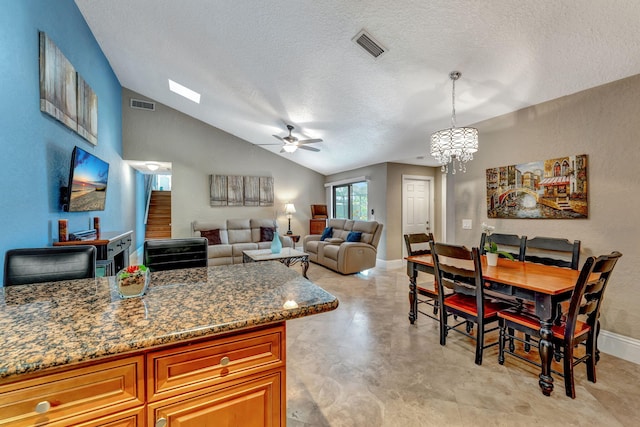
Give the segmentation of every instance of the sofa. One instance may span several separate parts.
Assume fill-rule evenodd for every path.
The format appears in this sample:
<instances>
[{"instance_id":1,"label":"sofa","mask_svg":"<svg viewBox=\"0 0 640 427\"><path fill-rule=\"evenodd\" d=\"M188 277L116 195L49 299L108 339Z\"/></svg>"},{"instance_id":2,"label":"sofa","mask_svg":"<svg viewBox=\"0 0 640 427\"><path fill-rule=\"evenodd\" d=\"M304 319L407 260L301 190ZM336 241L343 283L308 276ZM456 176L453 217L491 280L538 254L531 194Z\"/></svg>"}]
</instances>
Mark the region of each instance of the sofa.
<instances>
[{"instance_id":1,"label":"sofa","mask_svg":"<svg viewBox=\"0 0 640 427\"><path fill-rule=\"evenodd\" d=\"M309 254L309 261L324 266L342 274L351 274L375 267L376 263L377 248L383 228L383 224L373 221L361 221L342 219L329 219L324 235L309 235L304 237L303 242L304 251Z\"/></svg>"},{"instance_id":2,"label":"sofa","mask_svg":"<svg viewBox=\"0 0 640 427\"><path fill-rule=\"evenodd\" d=\"M209 240L208 251L208 266L232 264L239 264L243 262L243 250L270 249L272 241L268 229L278 231L277 221L270 219L230 219L225 221L214 222L202 221L192 221L193 235L197 237L205 237ZM278 234L283 248L292 247L292 241L289 237Z\"/></svg>"}]
</instances>

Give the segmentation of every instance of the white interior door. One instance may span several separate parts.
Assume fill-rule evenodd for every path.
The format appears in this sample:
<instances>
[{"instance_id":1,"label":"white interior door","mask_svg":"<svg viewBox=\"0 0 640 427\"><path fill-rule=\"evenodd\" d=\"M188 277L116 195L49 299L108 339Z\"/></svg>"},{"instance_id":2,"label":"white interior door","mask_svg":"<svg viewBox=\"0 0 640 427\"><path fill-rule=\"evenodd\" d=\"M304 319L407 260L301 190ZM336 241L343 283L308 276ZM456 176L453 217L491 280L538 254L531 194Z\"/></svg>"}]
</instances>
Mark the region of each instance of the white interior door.
<instances>
[{"instance_id":1,"label":"white interior door","mask_svg":"<svg viewBox=\"0 0 640 427\"><path fill-rule=\"evenodd\" d=\"M433 181L431 177L403 176L403 234L422 233L432 232L431 221L433 214ZM403 253L406 257L406 248L403 240L402 246L403 248Z\"/></svg>"}]
</instances>

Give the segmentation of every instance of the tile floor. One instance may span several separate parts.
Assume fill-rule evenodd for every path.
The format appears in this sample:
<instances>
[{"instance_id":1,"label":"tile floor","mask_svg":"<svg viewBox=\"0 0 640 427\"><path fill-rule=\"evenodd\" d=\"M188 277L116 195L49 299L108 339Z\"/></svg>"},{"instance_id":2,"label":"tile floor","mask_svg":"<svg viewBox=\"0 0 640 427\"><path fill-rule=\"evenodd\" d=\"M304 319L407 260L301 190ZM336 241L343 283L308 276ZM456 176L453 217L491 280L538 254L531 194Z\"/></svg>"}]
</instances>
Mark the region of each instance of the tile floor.
<instances>
[{"instance_id":1,"label":"tile floor","mask_svg":"<svg viewBox=\"0 0 640 427\"><path fill-rule=\"evenodd\" d=\"M596 385L587 381L584 364L576 367L576 400L565 395L562 377L556 378L552 397L543 397L537 385L537 368L507 356L504 367L497 363L497 346L485 351L483 366L474 365L474 342L461 334L451 333L445 346L439 346L438 323L422 315L414 326L408 323L408 280L404 268L386 271L374 269L365 274L343 276L311 263L308 274L311 280L338 297L341 305L334 311L287 322L287 422L289 427L314 426L392 427L439 426L640 426L640 366L603 353L598 368Z\"/></svg>"}]
</instances>

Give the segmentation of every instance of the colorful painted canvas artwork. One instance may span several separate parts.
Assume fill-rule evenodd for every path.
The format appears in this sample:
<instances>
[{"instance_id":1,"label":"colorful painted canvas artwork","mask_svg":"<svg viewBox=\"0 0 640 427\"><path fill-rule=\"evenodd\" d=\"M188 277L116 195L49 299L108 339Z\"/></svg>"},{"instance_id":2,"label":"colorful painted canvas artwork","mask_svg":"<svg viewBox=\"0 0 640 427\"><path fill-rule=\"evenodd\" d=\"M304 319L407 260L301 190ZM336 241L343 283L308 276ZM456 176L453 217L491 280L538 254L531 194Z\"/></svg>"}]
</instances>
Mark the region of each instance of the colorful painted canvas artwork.
<instances>
[{"instance_id":1,"label":"colorful painted canvas artwork","mask_svg":"<svg viewBox=\"0 0 640 427\"><path fill-rule=\"evenodd\" d=\"M486 169L487 209L488 218L533 219L567 219L588 218L588 156L583 154L521 164Z\"/></svg>"}]
</instances>

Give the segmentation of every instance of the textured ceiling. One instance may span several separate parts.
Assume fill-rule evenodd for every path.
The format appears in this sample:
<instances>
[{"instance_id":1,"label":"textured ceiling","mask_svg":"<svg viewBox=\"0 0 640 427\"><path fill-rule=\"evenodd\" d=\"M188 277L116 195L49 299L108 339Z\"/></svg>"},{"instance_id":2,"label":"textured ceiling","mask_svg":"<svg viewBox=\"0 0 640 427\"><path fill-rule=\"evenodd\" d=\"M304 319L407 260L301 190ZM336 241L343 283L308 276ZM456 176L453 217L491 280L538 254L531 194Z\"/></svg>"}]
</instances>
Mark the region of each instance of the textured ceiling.
<instances>
[{"instance_id":1,"label":"textured ceiling","mask_svg":"<svg viewBox=\"0 0 640 427\"><path fill-rule=\"evenodd\" d=\"M427 149L430 134L451 124L451 83L448 76L453 69L463 73L456 85L457 125L463 126L629 76L640 73L640 0L446 0L348 0L179 0L75 0L123 86L255 144L278 143L272 134L287 135L285 123L294 125L297 138L322 138L318 153L303 151L279 154L325 175L387 161L435 166ZM388 50L376 60L351 40L363 28ZM178 96L168 90L169 78L203 94L199 105ZM278 154L278 145L262 147Z\"/></svg>"}]
</instances>

